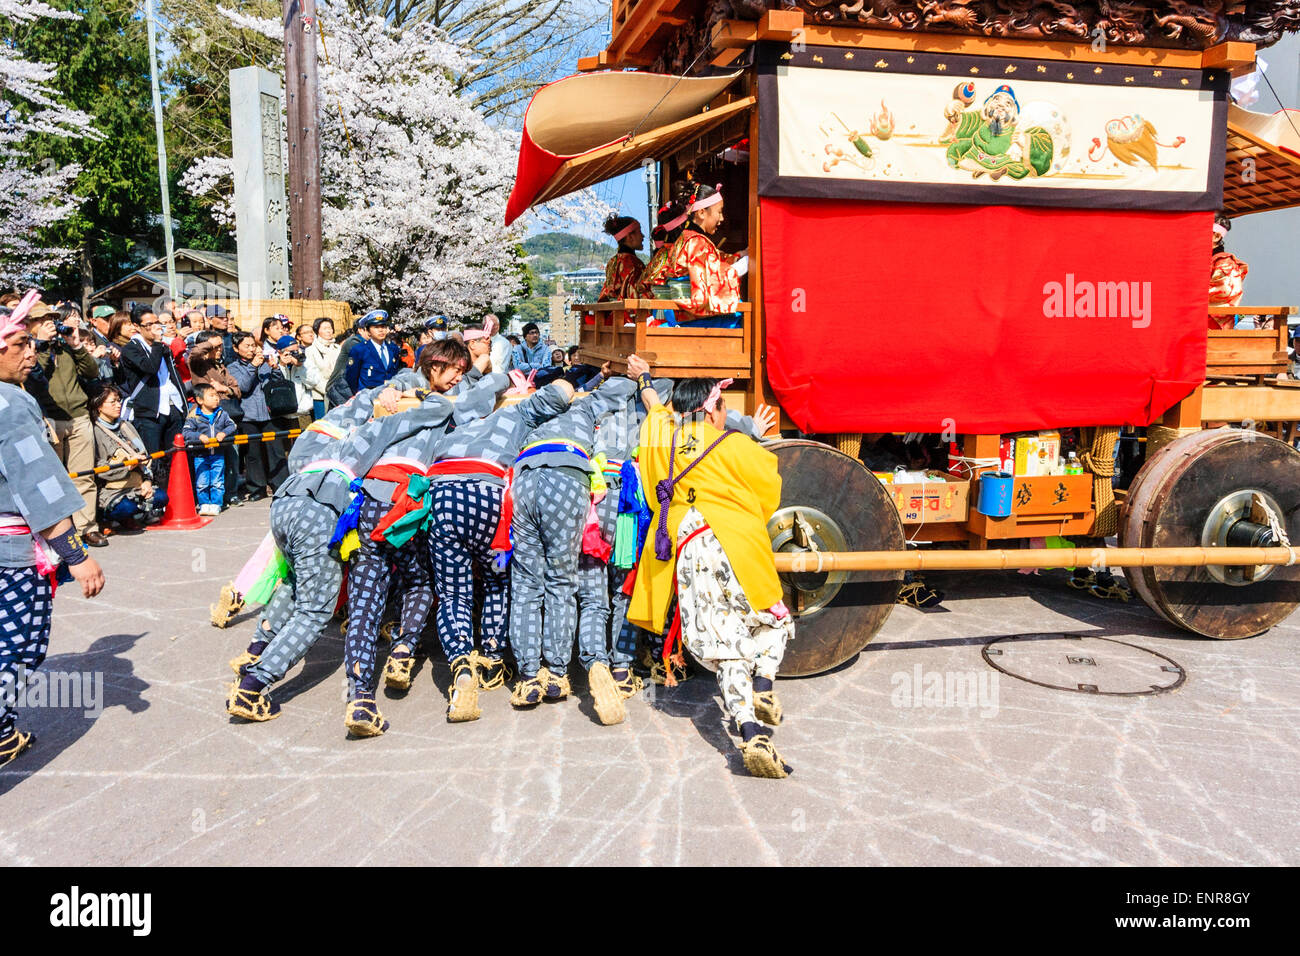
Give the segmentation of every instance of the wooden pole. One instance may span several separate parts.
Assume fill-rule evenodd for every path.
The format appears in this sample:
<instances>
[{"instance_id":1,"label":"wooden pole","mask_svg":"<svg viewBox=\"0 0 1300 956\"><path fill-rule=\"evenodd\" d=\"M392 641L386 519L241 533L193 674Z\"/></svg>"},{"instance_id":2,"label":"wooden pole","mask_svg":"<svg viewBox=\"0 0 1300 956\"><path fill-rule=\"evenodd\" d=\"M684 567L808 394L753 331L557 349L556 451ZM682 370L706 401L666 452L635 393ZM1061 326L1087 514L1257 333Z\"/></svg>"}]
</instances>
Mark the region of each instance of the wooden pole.
<instances>
[{"instance_id":1,"label":"wooden pole","mask_svg":"<svg viewBox=\"0 0 1300 956\"><path fill-rule=\"evenodd\" d=\"M323 297L321 253L321 208L318 91L316 39L317 33L316 0L283 0L284 24L286 103L289 150L290 239L292 251L292 285L294 298L319 299Z\"/></svg>"},{"instance_id":2,"label":"wooden pole","mask_svg":"<svg viewBox=\"0 0 1300 956\"><path fill-rule=\"evenodd\" d=\"M319 137L319 90L317 66L318 60L317 45L318 25L315 0L303 0L303 39L300 55L303 77L300 117L302 124L301 140L303 184L303 201L301 245L298 251L302 262L299 297L307 299L323 299L322 253L321 168Z\"/></svg>"},{"instance_id":3,"label":"wooden pole","mask_svg":"<svg viewBox=\"0 0 1300 956\"><path fill-rule=\"evenodd\" d=\"M285 99L288 152L287 166L290 255L290 279L291 297L298 298L301 267L299 243L302 232L302 215L301 122L299 111L302 87L302 73L301 58L302 34L300 26L301 0L283 0L283 13L285 68Z\"/></svg>"},{"instance_id":4,"label":"wooden pole","mask_svg":"<svg viewBox=\"0 0 1300 956\"><path fill-rule=\"evenodd\" d=\"M169 178L164 133L163 113L158 75L154 0L146 0L147 36L151 76L151 88L157 147L157 160L161 198L161 206L168 287L168 297L178 301L183 298L183 291L177 288L175 269L172 224L169 196Z\"/></svg>"},{"instance_id":5,"label":"wooden pole","mask_svg":"<svg viewBox=\"0 0 1300 956\"><path fill-rule=\"evenodd\" d=\"M813 573L838 571L911 570L995 570L1029 568L1063 568L1080 566L1104 568L1131 567L1268 566L1290 565L1300 560L1296 550L1288 547L1255 548L1241 547L1204 548L1186 547L1182 548L1087 548L1003 550L914 550L896 551L774 553L775 566L779 573Z\"/></svg>"}]
</instances>

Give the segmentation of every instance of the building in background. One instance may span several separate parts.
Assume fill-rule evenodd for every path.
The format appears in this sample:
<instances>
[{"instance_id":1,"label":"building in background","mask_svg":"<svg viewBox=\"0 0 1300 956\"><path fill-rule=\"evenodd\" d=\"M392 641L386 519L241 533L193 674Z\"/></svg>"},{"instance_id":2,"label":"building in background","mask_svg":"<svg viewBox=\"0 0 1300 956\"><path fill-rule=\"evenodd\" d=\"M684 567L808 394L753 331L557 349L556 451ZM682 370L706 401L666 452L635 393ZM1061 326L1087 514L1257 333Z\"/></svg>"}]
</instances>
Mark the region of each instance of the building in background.
<instances>
[{"instance_id":1,"label":"building in background","mask_svg":"<svg viewBox=\"0 0 1300 956\"><path fill-rule=\"evenodd\" d=\"M550 334L556 346L563 348L579 344L580 318L578 314L572 311L569 307L574 300L569 296L561 295L549 296Z\"/></svg>"},{"instance_id":2,"label":"building in background","mask_svg":"<svg viewBox=\"0 0 1300 956\"><path fill-rule=\"evenodd\" d=\"M174 255L177 290L169 289L165 257L153 261L93 293L90 300L97 304L108 304L118 308L129 308L131 303L155 305L160 299L171 298L181 302L211 299L239 299L237 255L233 254L191 249L176 249Z\"/></svg>"}]
</instances>

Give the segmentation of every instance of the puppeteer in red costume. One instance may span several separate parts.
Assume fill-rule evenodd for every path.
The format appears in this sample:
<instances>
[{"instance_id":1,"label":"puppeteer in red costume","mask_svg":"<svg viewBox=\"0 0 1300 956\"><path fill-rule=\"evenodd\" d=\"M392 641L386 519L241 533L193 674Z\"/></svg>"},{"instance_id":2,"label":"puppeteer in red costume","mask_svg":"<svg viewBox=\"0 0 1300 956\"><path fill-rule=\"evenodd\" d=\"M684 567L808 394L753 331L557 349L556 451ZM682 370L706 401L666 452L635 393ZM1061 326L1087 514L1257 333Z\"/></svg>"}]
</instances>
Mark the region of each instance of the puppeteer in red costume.
<instances>
[{"instance_id":1,"label":"puppeteer in red costume","mask_svg":"<svg viewBox=\"0 0 1300 956\"><path fill-rule=\"evenodd\" d=\"M690 276L690 299L680 300L683 308L698 316L719 315L737 312L741 299L741 274L735 267L741 257L719 251L711 238L723 220L723 198L719 188L694 183L686 205L688 222L669 253L670 277Z\"/></svg>"},{"instance_id":2,"label":"puppeteer in red costume","mask_svg":"<svg viewBox=\"0 0 1300 956\"><path fill-rule=\"evenodd\" d=\"M1213 228L1214 242L1210 276L1209 305L1236 307L1240 305L1244 290L1244 279L1248 272L1248 264L1225 250L1225 237L1231 227L1230 221L1223 217L1217 217ZM1210 320L1211 328L1232 328L1234 324L1234 315L1211 315Z\"/></svg>"},{"instance_id":3,"label":"puppeteer in red costume","mask_svg":"<svg viewBox=\"0 0 1300 956\"><path fill-rule=\"evenodd\" d=\"M618 251L607 263L604 283L599 293L599 301L611 301L637 297L638 283L646 266L635 252L644 246L644 237L639 223L635 218L626 216L609 216L604 225L604 231L613 237L618 244Z\"/></svg>"},{"instance_id":4,"label":"puppeteer in red costume","mask_svg":"<svg viewBox=\"0 0 1300 956\"><path fill-rule=\"evenodd\" d=\"M680 204L669 202L660 207L656 215L657 223L651 234L654 250L641 275L637 288L639 295L645 298L655 298L652 286L663 285L671 276L671 254L676 240L680 236L688 216Z\"/></svg>"}]
</instances>

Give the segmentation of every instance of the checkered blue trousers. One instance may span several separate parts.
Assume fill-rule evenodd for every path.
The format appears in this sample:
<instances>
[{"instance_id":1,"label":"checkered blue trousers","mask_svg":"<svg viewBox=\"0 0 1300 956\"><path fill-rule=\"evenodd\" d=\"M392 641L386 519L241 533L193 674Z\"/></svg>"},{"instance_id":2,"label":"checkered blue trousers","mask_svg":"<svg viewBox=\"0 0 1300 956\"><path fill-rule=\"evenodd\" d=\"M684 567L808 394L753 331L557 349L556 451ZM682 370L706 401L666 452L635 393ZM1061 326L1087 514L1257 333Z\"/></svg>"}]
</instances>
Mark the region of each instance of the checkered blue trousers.
<instances>
[{"instance_id":1,"label":"checkered blue trousers","mask_svg":"<svg viewBox=\"0 0 1300 956\"><path fill-rule=\"evenodd\" d=\"M607 663L614 668L627 668L633 661L637 638L637 629L628 623L626 616L630 598L621 591L629 571L609 565L585 553L580 555L578 571L578 650L580 663L588 671L597 661ZM621 482L617 477L607 476L607 493L597 506L602 533L610 545L614 542Z\"/></svg>"},{"instance_id":2,"label":"checkered blue trousers","mask_svg":"<svg viewBox=\"0 0 1300 956\"><path fill-rule=\"evenodd\" d=\"M52 593L49 580L33 568L0 568L0 740L10 736L15 730L16 712L12 704L16 699L19 680L25 672L35 671L45 659L52 625Z\"/></svg>"},{"instance_id":3,"label":"checkered blue trousers","mask_svg":"<svg viewBox=\"0 0 1300 956\"><path fill-rule=\"evenodd\" d=\"M437 631L448 661L469 653L474 646L474 623L475 573L477 569L482 595L482 611L480 621L480 641L487 656L500 657L506 648L506 630L509 606L508 573L494 570L491 543L499 519L504 489L501 485L473 479L441 480L433 486L433 514L429 535L430 556L437 599Z\"/></svg>"},{"instance_id":4,"label":"checkered blue trousers","mask_svg":"<svg viewBox=\"0 0 1300 956\"><path fill-rule=\"evenodd\" d=\"M433 591L426 536L422 531L398 550L385 543L371 540L370 534L392 507L391 502L381 502L367 496L361 507L357 531L362 545L353 557L348 582L348 628L345 641L345 664L351 697L373 696L376 686L375 676L378 632L391 584L395 584L402 596L402 605L399 641L413 648L417 646L432 607Z\"/></svg>"},{"instance_id":5,"label":"checkered blue trousers","mask_svg":"<svg viewBox=\"0 0 1300 956\"><path fill-rule=\"evenodd\" d=\"M515 480L512 532L510 642L522 676L536 676L543 662L556 674L567 674L577 627L578 568L584 523L591 499L589 479L583 472L573 468L539 467L524 469Z\"/></svg>"},{"instance_id":6,"label":"checkered blue trousers","mask_svg":"<svg viewBox=\"0 0 1300 956\"><path fill-rule=\"evenodd\" d=\"M342 582L343 568L328 546L338 516L333 509L305 495L275 498L271 507L271 528L276 544L291 567L291 577L279 585L263 613L256 640L270 640L258 661L246 671L268 686L282 679L291 667L300 661L319 639L333 615Z\"/></svg>"}]
</instances>

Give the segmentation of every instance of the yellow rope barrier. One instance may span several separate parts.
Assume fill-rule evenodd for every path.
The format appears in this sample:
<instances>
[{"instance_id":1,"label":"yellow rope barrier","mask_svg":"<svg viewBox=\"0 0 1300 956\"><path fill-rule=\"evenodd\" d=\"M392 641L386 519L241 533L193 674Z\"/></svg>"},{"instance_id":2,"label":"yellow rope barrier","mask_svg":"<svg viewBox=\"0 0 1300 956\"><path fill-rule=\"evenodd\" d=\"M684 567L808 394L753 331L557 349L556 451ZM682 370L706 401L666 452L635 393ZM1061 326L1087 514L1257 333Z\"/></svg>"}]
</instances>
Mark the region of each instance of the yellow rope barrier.
<instances>
[{"instance_id":1,"label":"yellow rope barrier","mask_svg":"<svg viewBox=\"0 0 1300 956\"><path fill-rule=\"evenodd\" d=\"M302 433L302 429L292 429L284 432L269 432L242 434L220 441L205 438L199 443L194 443L155 452L139 458L126 459L109 465L99 466L88 470L67 473L70 478L104 474L122 467L130 468L148 461L159 459L166 455L182 450L188 451L201 449L210 450L223 446L245 445L251 442L268 442L283 438L296 438Z\"/></svg>"}]
</instances>

